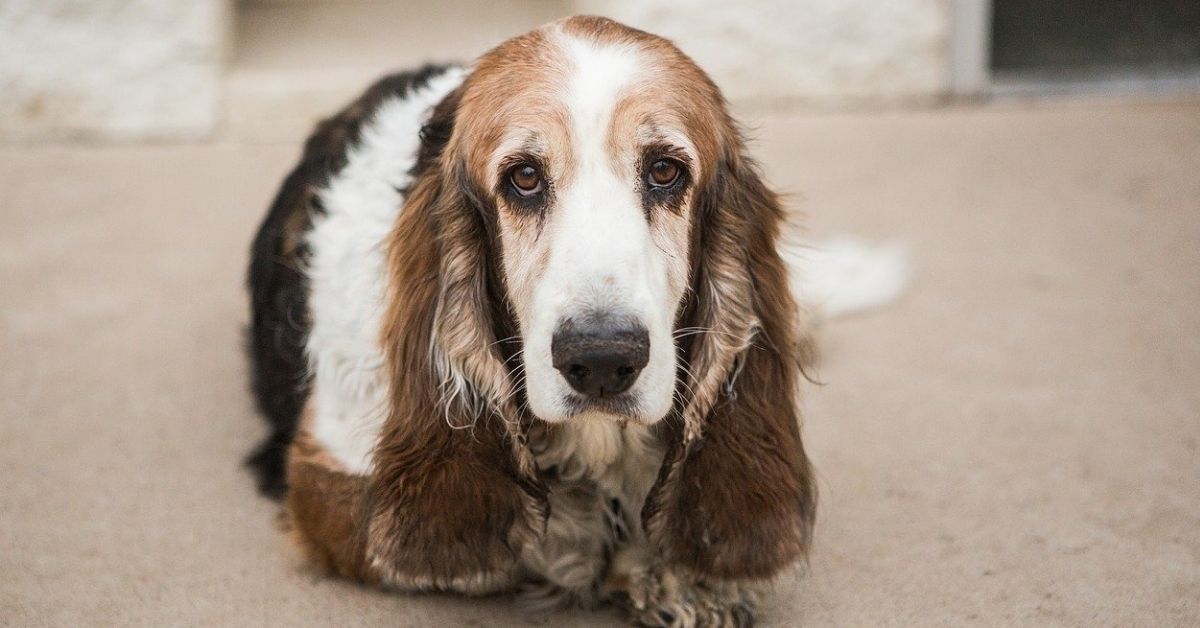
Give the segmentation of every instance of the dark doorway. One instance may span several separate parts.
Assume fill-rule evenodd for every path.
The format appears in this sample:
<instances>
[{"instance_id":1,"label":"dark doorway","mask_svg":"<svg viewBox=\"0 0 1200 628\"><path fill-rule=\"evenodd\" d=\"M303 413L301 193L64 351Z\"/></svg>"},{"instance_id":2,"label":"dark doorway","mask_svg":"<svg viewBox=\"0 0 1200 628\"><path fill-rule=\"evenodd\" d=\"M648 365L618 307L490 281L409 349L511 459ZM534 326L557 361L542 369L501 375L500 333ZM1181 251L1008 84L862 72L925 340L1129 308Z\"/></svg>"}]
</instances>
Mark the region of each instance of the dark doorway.
<instances>
[{"instance_id":1,"label":"dark doorway","mask_svg":"<svg viewBox=\"0 0 1200 628\"><path fill-rule=\"evenodd\" d=\"M1147 74L1200 70L1200 0L993 0L991 70L997 76L1038 77L1042 76L1083 77L1128 72Z\"/></svg>"}]
</instances>

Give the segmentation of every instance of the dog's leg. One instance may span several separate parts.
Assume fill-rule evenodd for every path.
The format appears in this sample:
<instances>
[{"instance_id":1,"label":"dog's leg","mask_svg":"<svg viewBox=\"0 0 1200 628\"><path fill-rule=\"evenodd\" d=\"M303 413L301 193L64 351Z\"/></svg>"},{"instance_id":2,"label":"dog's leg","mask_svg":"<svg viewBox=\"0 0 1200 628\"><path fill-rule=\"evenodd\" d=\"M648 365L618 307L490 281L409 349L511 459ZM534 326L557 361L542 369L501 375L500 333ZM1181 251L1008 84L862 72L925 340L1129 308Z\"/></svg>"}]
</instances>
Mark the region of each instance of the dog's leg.
<instances>
[{"instance_id":1,"label":"dog's leg","mask_svg":"<svg viewBox=\"0 0 1200 628\"><path fill-rule=\"evenodd\" d=\"M614 557L603 589L607 596L624 609L631 622L637 625L658 628L745 628L754 624L754 609L757 599L756 587L746 583L715 583L676 573L662 565L646 545L636 544L621 548Z\"/></svg>"}]
</instances>

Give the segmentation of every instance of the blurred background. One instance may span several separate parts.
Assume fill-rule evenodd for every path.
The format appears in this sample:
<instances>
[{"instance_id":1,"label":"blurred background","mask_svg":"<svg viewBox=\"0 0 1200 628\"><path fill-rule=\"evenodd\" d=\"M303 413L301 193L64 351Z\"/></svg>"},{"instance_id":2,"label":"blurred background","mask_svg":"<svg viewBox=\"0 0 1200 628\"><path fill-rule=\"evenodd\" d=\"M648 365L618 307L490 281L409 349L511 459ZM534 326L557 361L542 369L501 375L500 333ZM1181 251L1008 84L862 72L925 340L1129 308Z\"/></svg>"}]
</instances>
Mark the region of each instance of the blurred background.
<instances>
[{"instance_id":1,"label":"blurred background","mask_svg":"<svg viewBox=\"0 0 1200 628\"><path fill-rule=\"evenodd\" d=\"M427 61L469 60L503 39L569 13L597 12L672 38L714 76L752 137L750 148L816 248L844 233L908 250L914 270L908 292L880 312L823 322L816 330L822 358L814 386L805 386L803 433L819 479L821 499L813 553L805 569L780 577L758 611L762 626L1200 626L1200 0L663 0L424 0L0 0L0 626L620 626L612 611L521 615L507 600L393 595L312 574L275 524L276 505L259 497L239 462L264 433L247 390L241 332L249 314L243 283L250 238L315 121L341 107L381 73Z\"/></svg>"},{"instance_id":2,"label":"blurred background","mask_svg":"<svg viewBox=\"0 0 1200 628\"><path fill-rule=\"evenodd\" d=\"M153 139L261 136L300 131L383 71L429 60L469 60L496 42L570 13L600 13L675 40L709 71L741 111L935 106L1015 95L1165 93L1200 90L1200 4L1192 0L891 0L791 0L656 2L629 0L450 0L442 2L395 2L368 0L7 0L0 5L4 53L0 66L0 139Z\"/></svg>"}]
</instances>

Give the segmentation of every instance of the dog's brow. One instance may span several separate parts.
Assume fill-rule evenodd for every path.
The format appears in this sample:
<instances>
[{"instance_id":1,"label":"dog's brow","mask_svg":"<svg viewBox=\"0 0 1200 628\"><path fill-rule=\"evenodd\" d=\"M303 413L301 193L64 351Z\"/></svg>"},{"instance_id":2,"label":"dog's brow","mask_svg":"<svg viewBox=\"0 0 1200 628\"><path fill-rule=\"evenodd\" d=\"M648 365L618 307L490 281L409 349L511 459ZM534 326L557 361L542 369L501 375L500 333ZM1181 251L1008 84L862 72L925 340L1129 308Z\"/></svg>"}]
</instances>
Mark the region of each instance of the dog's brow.
<instances>
[{"instance_id":1,"label":"dog's brow","mask_svg":"<svg viewBox=\"0 0 1200 628\"><path fill-rule=\"evenodd\" d=\"M531 132L521 144L520 150L528 154L541 157L547 152L546 142L538 134Z\"/></svg>"},{"instance_id":2,"label":"dog's brow","mask_svg":"<svg viewBox=\"0 0 1200 628\"><path fill-rule=\"evenodd\" d=\"M524 154L542 158L547 152L548 147L541 134L532 129L518 129L510 134L497 148L497 155L502 157L517 154Z\"/></svg>"},{"instance_id":3,"label":"dog's brow","mask_svg":"<svg viewBox=\"0 0 1200 628\"><path fill-rule=\"evenodd\" d=\"M662 126L653 122L646 122L638 127L637 138L644 150L657 148L674 157L690 163L694 160L695 151L693 145L685 133L673 128Z\"/></svg>"},{"instance_id":4,"label":"dog's brow","mask_svg":"<svg viewBox=\"0 0 1200 628\"><path fill-rule=\"evenodd\" d=\"M637 135L640 139L651 142L663 142L667 140L669 135L668 131L659 124L653 121L649 120L638 125L637 130Z\"/></svg>"}]
</instances>

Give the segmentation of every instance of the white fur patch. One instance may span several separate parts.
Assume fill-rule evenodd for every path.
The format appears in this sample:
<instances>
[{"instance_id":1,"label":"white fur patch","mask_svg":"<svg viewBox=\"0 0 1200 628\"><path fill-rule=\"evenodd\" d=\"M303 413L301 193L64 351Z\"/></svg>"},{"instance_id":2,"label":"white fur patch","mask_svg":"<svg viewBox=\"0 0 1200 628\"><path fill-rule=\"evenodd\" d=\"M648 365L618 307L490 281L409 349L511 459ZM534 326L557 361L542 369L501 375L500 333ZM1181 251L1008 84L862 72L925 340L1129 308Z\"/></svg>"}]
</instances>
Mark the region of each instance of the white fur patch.
<instances>
[{"instance_id":1,"label":"white fur patch","mask_svg":"<svg viewBox=\"0 0 1200 628\"><path fill-rule=\"evenodd\" d=\"M902 294L908 283L910 270L907 250L899 244L872 245L851 236L840 236L821 243L802 245L780 242L780 254L789 266L791 288L798 302L802 304L816 317L828 319L878 308L896 299Z\"/></svg>"},{"instance_id":2,"label":"white fur patch","mask_svg":"<svg viewBox=\"0 0 1200 628\"><path fill-rule=\"evenodd\" d=\"M327 214L315 217L307 242L313 252L307 270L312 327L306 346L314 383L312 436L351 472L365 474L371 471L371 455L386 417L389 398L380 338L385 289L385 242L399 215L404 200L399 190L409 185L419 143L419 131L433 107L464 80L465 71L456 67L430 80L426 86L382 103L363 128L359 143L349 150L347 164L319 194Z\"/></svg>"}]
</instances>

